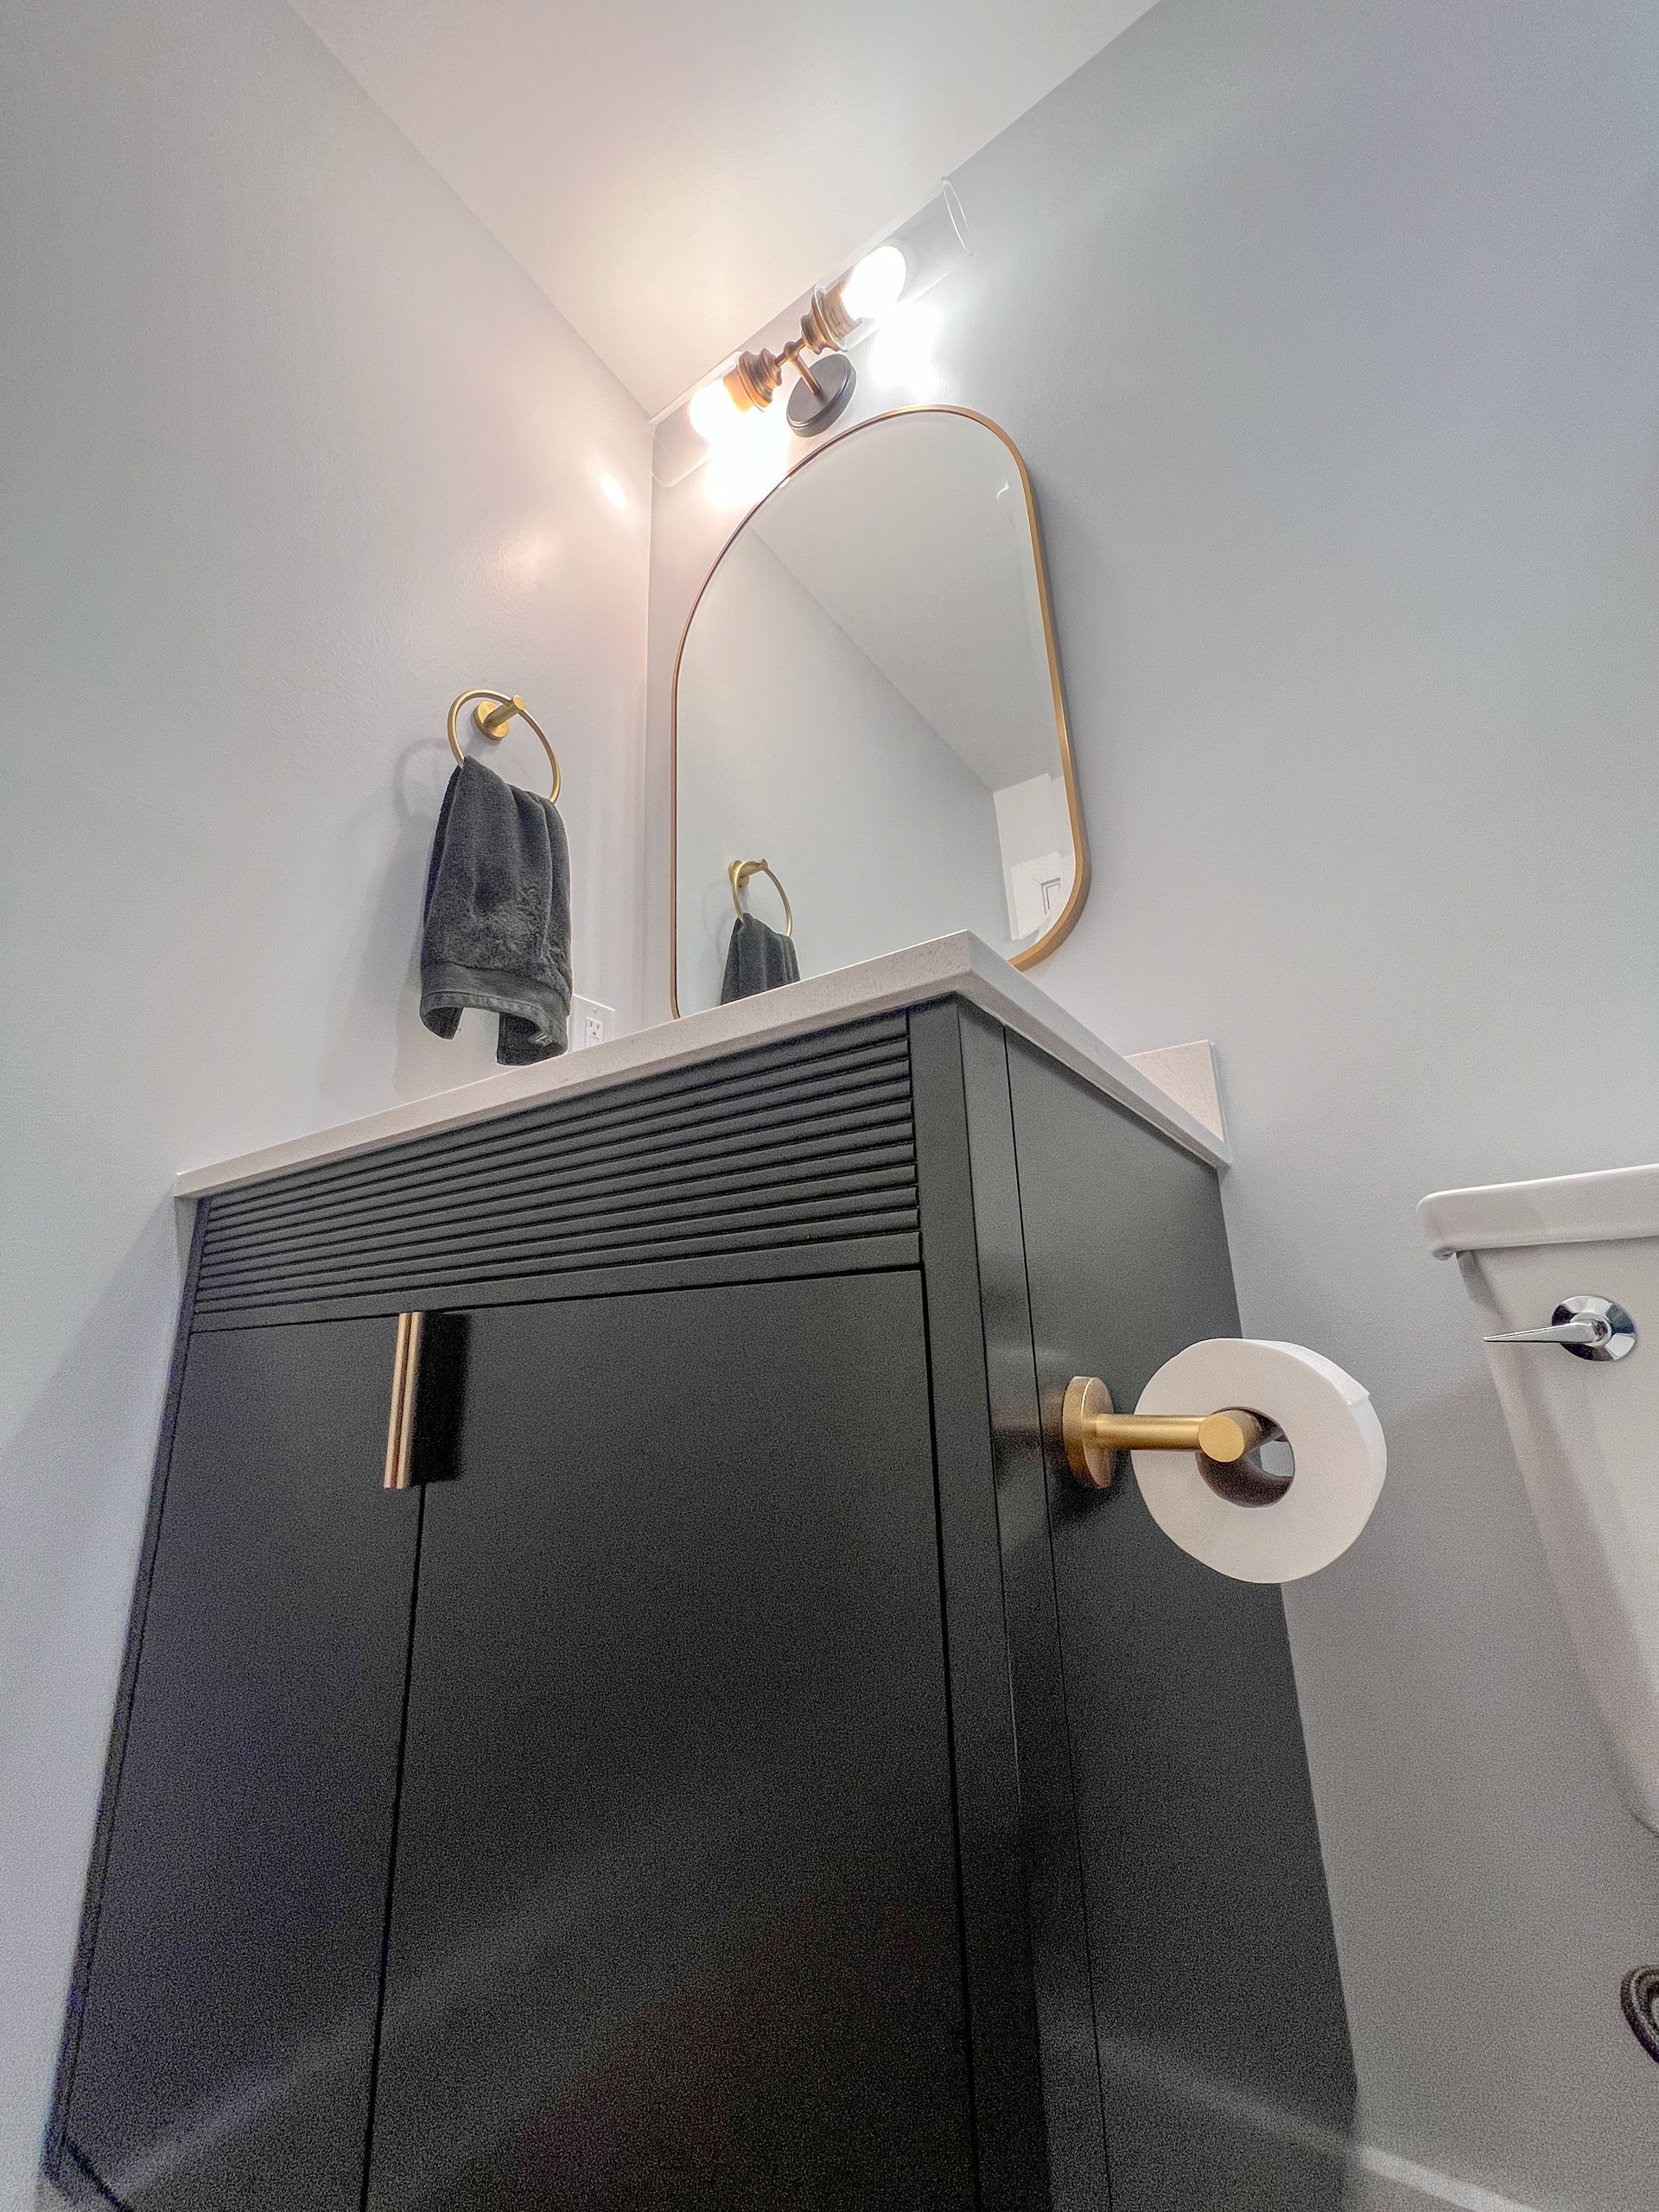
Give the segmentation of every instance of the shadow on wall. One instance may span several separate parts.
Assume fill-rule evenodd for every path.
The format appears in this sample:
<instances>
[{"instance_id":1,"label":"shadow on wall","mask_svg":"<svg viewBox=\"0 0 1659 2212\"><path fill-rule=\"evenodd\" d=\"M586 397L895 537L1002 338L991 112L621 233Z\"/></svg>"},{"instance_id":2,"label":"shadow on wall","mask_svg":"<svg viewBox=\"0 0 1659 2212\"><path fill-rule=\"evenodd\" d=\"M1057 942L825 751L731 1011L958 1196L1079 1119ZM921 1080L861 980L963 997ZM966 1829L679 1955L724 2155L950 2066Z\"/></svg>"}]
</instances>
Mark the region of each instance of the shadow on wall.
<instances>
[{"instance_id":1,"label":"shadow on wall","mask_svg":"<svg viewBox=\"0 0 1659 2212\"><path fill-rule=\"evenodd\" d=\"M447 749L419 739L406 745L394 760L386 793L370 793L340 826L342 839L378 844L385 836L388 813L395 827L349 942L341 945L319 1065L324 1089L348 1096L361 1058L363 1026L366 1018L392 1029L391 1088L398 1100L421 1096L485 1072L493 1063L493 1023L464 1021L454 1040L439 1039L423 1028L419 1017L419 975L422 917L427 871L442 795L454 766ZM385 997L385 978L401 970L405 982L393 1007Z\"/></svg>"}]
</instances>

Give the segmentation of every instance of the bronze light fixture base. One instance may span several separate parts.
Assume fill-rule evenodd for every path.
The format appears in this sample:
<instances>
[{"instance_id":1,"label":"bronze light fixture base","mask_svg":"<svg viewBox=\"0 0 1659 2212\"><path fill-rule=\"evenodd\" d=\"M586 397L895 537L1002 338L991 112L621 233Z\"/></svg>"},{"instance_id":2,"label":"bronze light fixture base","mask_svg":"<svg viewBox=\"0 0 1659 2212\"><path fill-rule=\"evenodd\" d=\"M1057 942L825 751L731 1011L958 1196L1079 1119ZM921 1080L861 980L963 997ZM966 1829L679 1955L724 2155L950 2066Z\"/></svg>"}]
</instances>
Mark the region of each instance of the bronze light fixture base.
<instances>
[{"instance_id":1,"label":"bronze light fixture base","mask_svg":"<svg viewBox=\"0 0 1659 2212\"><path fill-rule=\"evenodd\" d=\"M800 382L791 396L788 410L791 428L800 435L810 436L829 427L845 410L855 385L855 371L841 348L858 323L845 308L840 282L826 289L815 289L801 321L800 334L777 351L768 348L744 352L724 378L727 389L741 409L766 409L779 389L785 365L794 365ZM825 357L810 368L804 356L810 353Z\"/></svg>"},{"instance_id":2,"label":"bronze light fixture base","mask_svg":"<svg viewBox=\"0 0 1659 2212\"><path fill-rule=\"evenodd\" d=\"M849 356L838 351L830 353L815 364L810 374L799 361L800 377L790 393L786 410L789 424L798 436L815 436L840 419L851 400L857 382L855 366Z\"/></svg>"}]
</instances>

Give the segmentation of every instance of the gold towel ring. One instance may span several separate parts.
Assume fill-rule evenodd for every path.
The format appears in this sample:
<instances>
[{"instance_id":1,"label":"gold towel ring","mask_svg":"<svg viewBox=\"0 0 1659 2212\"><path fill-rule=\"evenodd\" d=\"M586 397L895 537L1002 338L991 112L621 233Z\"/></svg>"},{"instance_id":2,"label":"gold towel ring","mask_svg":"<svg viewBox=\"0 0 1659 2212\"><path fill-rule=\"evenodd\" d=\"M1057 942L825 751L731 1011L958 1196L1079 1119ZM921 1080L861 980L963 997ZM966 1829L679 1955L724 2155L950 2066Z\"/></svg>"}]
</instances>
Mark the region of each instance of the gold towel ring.
<instances>
[{"instance_id":1,"label":"gold towel ring","mask_svg":"<svg viewBox=\"0 0 1659 2212\"><path fill-rule=\"evenodd\" d=\"M763 874L772 882L783 905L785 918L785 936L792 938L792 912L789 898L779 879L764 859L733 861L728 868L734 906L741 918L745 912L741 894L753 875Z\"/></svg>"},{"instance_id":2,"label":"gold towel ring","mask_svg":"<svg viewBox=\"0 0 1659 2212\"><path fill-rule=\"evenodd\" d=\"M454 701L448 713L448 734L449 746L458 764L466 759L458 735L458 721L461 710L470 701L480 701L472 716L476 728L486 736L497 741L504 737L514 717L522 718L534 732L547 756L552 775L550 801L556 804L563 783L559 760L546 734L520 698L487 689L465 691ZM486 710L484 701L496 701L496 707Z\"/></svg>"}]
</instances>

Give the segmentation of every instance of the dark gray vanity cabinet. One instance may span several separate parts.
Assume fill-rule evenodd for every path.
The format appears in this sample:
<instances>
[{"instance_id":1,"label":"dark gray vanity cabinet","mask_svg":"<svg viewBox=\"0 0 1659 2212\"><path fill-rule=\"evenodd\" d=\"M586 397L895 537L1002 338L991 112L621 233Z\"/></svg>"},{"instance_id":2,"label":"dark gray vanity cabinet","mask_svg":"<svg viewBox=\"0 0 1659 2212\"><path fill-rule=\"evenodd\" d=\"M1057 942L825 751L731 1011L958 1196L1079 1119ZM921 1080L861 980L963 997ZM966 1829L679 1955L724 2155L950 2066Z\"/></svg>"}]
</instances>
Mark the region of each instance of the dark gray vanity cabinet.
<instances>
[{"instance_id":1,"label":"dark gray vanity cabinet","mask_svg":"<svg viewBox=\"0 0 1659 2212\"><path fill-rule=\"evenodd\" d=\"M1167 2212L1337 2205L1352 2083L1279 1592L1221 1581L1162 1539L1128 1482L1103 1500L1075 1489L1052 1440L1065 1381L1098 1370L1123 1401L1182 1343L1236 1327L1213 1171L974 1007L949 999L541 1104L216 1194L200 1217L68 2021L48 2164L69 2195L148 2212L248 2208L844 2212ZM410 1489L381 1487L397 1314L428 1315Z\"/></svg>"}]
</instances>

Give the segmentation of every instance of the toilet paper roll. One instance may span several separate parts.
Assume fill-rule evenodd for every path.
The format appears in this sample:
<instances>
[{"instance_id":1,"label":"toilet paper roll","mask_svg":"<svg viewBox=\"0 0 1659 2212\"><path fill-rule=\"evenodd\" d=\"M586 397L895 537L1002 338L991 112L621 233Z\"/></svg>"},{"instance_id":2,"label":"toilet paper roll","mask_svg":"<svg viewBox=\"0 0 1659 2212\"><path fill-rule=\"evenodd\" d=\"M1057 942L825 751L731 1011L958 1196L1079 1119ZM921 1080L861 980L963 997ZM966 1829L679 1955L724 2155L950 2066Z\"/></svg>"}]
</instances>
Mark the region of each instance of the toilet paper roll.
<instances>
[{"instance_id":1,"label":"toilet paper roll","mask_svg":"<svg viewBox=\"0 0 1659 2212\"><path fill-rule=\"evenodd\" d=\"M1196 1343L1179 1353L1152 1376L1135 1408L1138 1414L1188 1415L1236 1408L1262 1414L1281 1428L1294 1454L1294 1478L1281 1496L1267 1504L1236 1504L1219 1496L1205 1478L1194 1453L1136 1451L1132 1459L1141 1496L1161 1529L1186 1553L1225 1575L1251 1582L1287 1582L1319 1571L1347 1550L1368 1522L1385 1478L1386 1449L1382 1430L1365 1389L1332 1363L1300 1345L1264 1340L1214 1339Z\"/></svg>"}]
</instances>

